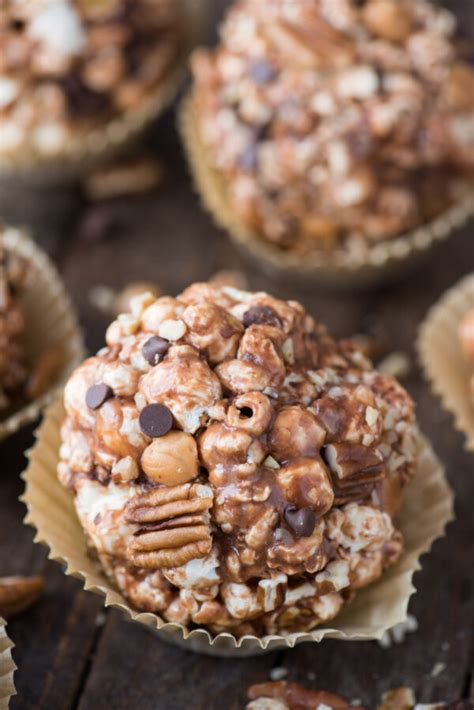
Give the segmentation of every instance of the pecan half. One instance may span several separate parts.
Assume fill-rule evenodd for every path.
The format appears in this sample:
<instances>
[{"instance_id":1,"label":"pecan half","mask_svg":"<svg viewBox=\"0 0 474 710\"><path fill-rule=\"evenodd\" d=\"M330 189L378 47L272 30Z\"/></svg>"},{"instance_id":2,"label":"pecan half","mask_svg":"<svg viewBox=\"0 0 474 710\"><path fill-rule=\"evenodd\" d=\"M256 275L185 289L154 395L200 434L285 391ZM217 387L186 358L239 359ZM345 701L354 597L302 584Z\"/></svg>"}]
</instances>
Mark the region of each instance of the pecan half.
<instances>
[{"instance_id":1,"label":"pecan half","mask_svg":"<svg viewBox=\"0 0 474 710\"><path fill-rule=\"evenodd\" d=\"M26 610L37 601L42 591L44 585L42 576L25 577L18 576L0 578L0 616L8 619Z\"/></svg>"},{"instance_id":2,"label":"pecan half","mask_svg":"<svg viewBox=\"0 0 474 710\"><path fill-rule=\"evenodd\" d=\"M204 557L211 551L212 539L209 522L209 510L213 501L211 489L207 486L196 484L185 484L180 486L154 488L131 499L126 508L126 520L139 526L128 546L128 555L135 566L153 569L180 566L192 559Z\"/></svg>"},{"instance_id":3,"label":"pecan half","mask_svg":"<svg viewBox=\"0 0 474 710\"><path fill-rule=\"evenodd\" d=\"M371 494L374 487L373 483L357 484L341 488L335 485L334 490L334 506L341 506L351 502L360 501L366 498Z\"/></svg>"}]
</instances>

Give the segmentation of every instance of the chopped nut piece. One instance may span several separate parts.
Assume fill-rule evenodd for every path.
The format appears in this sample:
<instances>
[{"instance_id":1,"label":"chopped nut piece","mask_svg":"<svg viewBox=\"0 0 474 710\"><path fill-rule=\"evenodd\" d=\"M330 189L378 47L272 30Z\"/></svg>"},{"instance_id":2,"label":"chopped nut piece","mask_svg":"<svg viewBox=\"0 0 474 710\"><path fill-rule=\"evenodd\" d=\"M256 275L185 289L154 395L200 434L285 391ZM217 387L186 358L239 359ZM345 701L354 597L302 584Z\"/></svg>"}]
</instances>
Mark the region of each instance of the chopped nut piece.
<instances>
[{"instance_id":1,"label":"chopped nut piece","mask_svg":"<svg viewBox=\"0 0 474 710\"><path fill-rule=\"evenodd\" d=\"M36 602L40 595L44 587L43 578L39 576L31 577L19 577L4 577L0 578L0 616L8 619L26 610Z\"/></svg>"},{"instance_id":2,"label":"chopped nut piece","mask_svg":"<svg viewBox=\"0 0 474 710\"><path fill-rule=\"evenodd\" d=\"M323 450L324 457L330 469L339 479L338 486L344 486L344 479L351 478L350 486L356 477L358 483L363 483L374 482L380 479L383 475L384 470L383 457L376 449L357 444L339 444L335 443L326 445Z\"/></svg>"},{"instance_id":3,"label":"chopped nut piece","mask_svg":"<svg viewBox=\"0 0 474 710\"><path fill-rule=\"evenodd\" d=\"M186 332L186 324L181 320L165 320L160 326L158 330L159 336L169 341L177 341L181 339Z\"/></svg>"},{"instance_id":4,"label":"chopped nut piece","mask_svg":"<svg viewBox=\"0 0 474 710\"><path fill-rule=\"evenodd\" d=\"M127 313L131 312L131 303L134 298L146 293L150 294L154 299L158 299L162 295L162 291L157 284L149 281L136 281L128 284L116 297L114 306L114 310L117 315L121 313Z\"/></svg>"}]
</instances>

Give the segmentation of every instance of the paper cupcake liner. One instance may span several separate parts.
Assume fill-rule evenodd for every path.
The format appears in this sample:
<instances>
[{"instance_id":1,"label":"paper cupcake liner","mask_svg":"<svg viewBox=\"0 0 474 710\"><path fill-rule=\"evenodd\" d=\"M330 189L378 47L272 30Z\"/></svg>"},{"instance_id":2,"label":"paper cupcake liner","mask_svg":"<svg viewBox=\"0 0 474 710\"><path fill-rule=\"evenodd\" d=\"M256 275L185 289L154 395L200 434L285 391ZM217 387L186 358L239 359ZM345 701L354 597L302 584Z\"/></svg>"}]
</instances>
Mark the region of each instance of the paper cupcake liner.
<instances>
[{"instance_id":1,"label":"paper cupcake liner","mask_svg":"<svg viewBox=\"0 0 474 710\"><path fill-rule=\"evenodd\" d=\"M74 310L57 271L48 257L34 242L25 231L14 228L7 228L2 232L0 228L0 240L9 251L26 259L29 266L29 272L21 299L25 315L25 330L23 342L26 354L26 363L29 371L41 355L54 347L62 350L62 363L54 381L47 391L37 398L25 404L17 405L13 404L6 412L0 411L0 440L13 433L25 424L36 419L43 408L52 398L58 387L62 387L71 371L82 361L85 353L81 334Z\"/></svg>"},{"instance_id":2,"label":"paper cupcake liner","mask_svg":"<svg viewBox=\"0 0 474 710\"><path fill-rule=\"evenodd\" d=\"M474 308L474 273L463 279L446 293L430 310L420 329L418 341L418 351L425 375L430 382L435 393L440 397L445 408L453 414L456 428L466 435L466 448L474 452L474 402L470 395L470 378L474 372L463 355L458 333L461 322L470 309Z\"/></svg>"},{"instance_id":3,"label":"paper cupcake liner","mask_svg":"<svg viewBox=\"0 0 474 710\"><path fill-rule=\"evenodd\" d=\"M132 619L148 626L159 633L162 638L190 650L220 656L240 656L253 655L278 648L288 648L305 641L318 642L325 638L348 640L380 639L387 629L406 619L409 600L415 589L412 583L413 574L420 566L419 557L429 550L434 540L443 535L446 524L453 519L453 495L445 477L444 470L425 438L421 442L421 453L417 473L407 490L400 513L399 526L405 537L405 551L397 564L388 570L378 581L359 591L355 599L328 626L318 627L312 631L260 637L249 635L237 639L230 633L221 633L214 636L202 628L190 630L181 625L166 622L156 614L139 612L133 609L88 555L85 536L75 511L72 495L59 483L56 471L60 441L60 426L64 418L63 401L58 398L48 409L37 433L37 442L29 453L29 465L24 475L26 487L23 499L28 511L25 521L37 529L35 541L46 544L50 548L49 557L66 564L66 573L83 579L85 589L103 594L105 606L119 607Z\"/></svg>"},{"instance_id":4,"label":"paper cupcake liner","mask_svg":"<svg viewBox=\"0 0 474 710\"><path fill-rule=\"evenodd\" d=\"M6 710L9 704L9 700L16 692L13 677L17 667L12 658L11 651L13 645L6 632L6 623L0 616L0 708Z\"/></svg>"},{"instance_id":5,"label":"paper cupcake liner","mask_svg":"<svg viewBox=\"0 0 474 710\"><path fill-rule=\"evenodd\" d=\"M61 178L74 177L102 162L113 158L121 154L142 135L149 126L174 100L187 72L187 59L190 52L202 36L208 9L208 0L180 0L183 15L182 30L184 36L181 41L182 45L166 74L146 100L138 107L131 109L108 121L104 125L81 131L69 138L65 147L58 155L48 156L35 151L31 146L26 146L10 156L0 154L0 180L10 183L35 186L44 182L54 182Z\"/></svg>"},{"instance_id":6,"label":"paper cupcake liner","mask_svg":"<svg viewBox=\"0 0 474 710\"><path fill-rule=\"evenodd\" d=\"M236 218L228 204L226 182L218 171L210 163L206 147L201 139L194 109L192 95L188 95L182 102L179 119L181 133L195 186L204 206L214 219L218 226L226 230L233 241L253 261L257 261L264 271L312 280L319 285L343 288L361 288L373 286L404 273L422 259L434 245L444 240L465 223L474 213L474 187L456 204L432 221L406 234L390 240L386 240L371 247L366 254L357 260L353 254L340 250L330 253L323 252L302 256L280 249L264 239Z\"/></svg>"}]
</instances>

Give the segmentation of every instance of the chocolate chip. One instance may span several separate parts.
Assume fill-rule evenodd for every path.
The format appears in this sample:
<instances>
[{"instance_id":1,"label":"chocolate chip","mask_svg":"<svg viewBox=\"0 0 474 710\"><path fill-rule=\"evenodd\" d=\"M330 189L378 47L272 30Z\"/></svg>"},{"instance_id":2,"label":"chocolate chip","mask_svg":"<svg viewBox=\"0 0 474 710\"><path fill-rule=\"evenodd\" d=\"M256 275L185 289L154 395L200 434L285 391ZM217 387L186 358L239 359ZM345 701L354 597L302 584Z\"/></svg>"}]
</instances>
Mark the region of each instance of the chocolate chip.
<instances>
[{"instance_id":1,"label":"chocolate chip","mask_svg":"<svg viewBox=\"0 0 474 710\"><path fill-rule=\"evenodd\" d=\"M163 436L172 429L173 420L171 412L165 405L159 404L150 404L142 409L139 416L139 421L140 427L144 434L154 438Z\"/></svg>"},{"instance_id":2,"label":"chocolate chip","mask_svg":"<svg viewBox=\"0 0 474 710\"><path fill-rule=\"evenodd\" d=\"M249 74L256 83L264 85L272 81L277 75L277 71L274 66L264 59L258 59L251 62L249 70Z\"/></svg>"},{"instance_id":3,"label":"chocolate chip","mask_svg":"<svg viewBox=\"0 0 474 710\"><path fill-rule=\"evenodd\" d=\"M311 508L305 507L299 509L293 506L287 506L284 511L284 518L289 527L292 529L296 537L308 537L313 533L316 520L316 516L314 512Z\"/></svg>"},{"instance_id":4,"label":"chocolate chip","mask_svg":"<svg viewBox=\"0 0 474 710\"><path fill-rule=\"evenodd\" d=\"M249 308L243 315L243 322L245 327L248 327L253 324L259 324L257 325L266 324L281 327L281 321L277 314L270 306L262 305L257 305Z\"/></svg>"},{"instance_id":5,"label":"chocolate chip","mask_svg":"<svg viewBox=\"0 0 474 710\"><path fill-rule=\"evenodd\" d=\"M161 357L165 355L169 349L170 345L169 341L159 336L151 336L144 344L142 348L142 353L144 357L150 365L156 365Z\"/></svg>"},{"instance_id":6,"label":"chocolate chip","mask_svg":"<svg viewBox=\"0 0 474 710\"><path fill-rule=\"evenodd\" d=\"M103 383L99 383L92 386L87 390L86 397L86 403L89 408L95 410L102 406L109 398L113 396L113 390L107 385Z\"/></svg>"}]
</instances>

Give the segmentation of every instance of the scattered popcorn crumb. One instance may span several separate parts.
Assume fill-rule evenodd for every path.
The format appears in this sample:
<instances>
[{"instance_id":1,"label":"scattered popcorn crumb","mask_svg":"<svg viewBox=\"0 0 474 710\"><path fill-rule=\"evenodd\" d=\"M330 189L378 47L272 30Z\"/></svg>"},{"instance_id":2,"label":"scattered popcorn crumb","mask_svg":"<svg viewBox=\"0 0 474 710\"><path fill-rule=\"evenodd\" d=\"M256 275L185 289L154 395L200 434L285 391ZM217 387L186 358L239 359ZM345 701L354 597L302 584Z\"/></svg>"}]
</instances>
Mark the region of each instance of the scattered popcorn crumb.
<instances>
[{"instance_id":1,"label":"scattered popcorn crumb","mask_svg":"<svg viewBox=\"0 0 474 710\"><path fill-rule=\"evenodd\" d=\"M106 615L103 611L99 611L95 619L95 624L97 627L101 627L105 625L106 619Z\"/></svg>"},{"instance_id":2,"label":"scattered popcorn crumb","mask_svg":"<svg viewBox=\"0 0 474 710\"><path fill-rule=\"evenodd\" d=\"M444 651L448 651L450 648L450 643L446 641L441 644L441 650Z\"/></svg>"},{"instance_id":3,"label":"scattered popcorn crumb","mask_svg":"<svg viewBox=\"0 0 474 710\"><path fill-rule=\"evenodd\" d=\"M445 669L447 665L443 662L438 662L436 663L435 663L431 671L430 675L434 678L441 674Z\"/></svg>"},{"instance_id":4,"label":"scattered popcorn crumb","mask_svg":"<svg viewBox=\"0 0 474 710\"><path fill-rule=\"evenodd\" d=\"M288 673L288 669L284 667L276 667L272 669L271 668L269 675L272 681L282 680L282 679L286 677Z\"/></svg>"},{"instance_id":5,"label":"scattered popcorn crumb","mask_svg":"<svg viewBox=\"0 0 474 710\"><path fill-rule=\"evenodd\" d=\"M265 458L263 465L269 468L275 469L279 469L281 465L277 462L275 458L270 455Z\"/></svg>"},{"instance_id":6,"label":"scattered popcorn crumb","mask_svg":"<svg viewBox=\"0 0 474 710\"><path fill-rule=\"evenodd\" d=\"M399 378L407 377L410 372L411 368L410 359L406 353L399 351L394 351L381 360L377 365L377 369L384 374Z\"/></svg>"},{"instance_id":7,"label":"scattered popcorn crumb","mask_svg":"<svg viewBox=\"0 0 474 710\"><path fill-rule=\"evenodd\" d=\"M117 294L113 289L107 286L99 284L90 288L88 295L89 303L98 310L107 315L114 314L115 310L115 305Z\"/></svg>"},{"instance_id":8,"label":"scattered popcorn crumb","mask_svg":"<svg viewBox=\"0 0 474 710\"><path fill-rule=\"evenodd\" d=\"M386 631L378 642L381 647L386 649L391 647L395 643L402 643L404 640L407 633L416 631L418 628L418 623L416 619L413 615L408 614L406 620L394 626Z\"/></svg>"}]
</instances>

